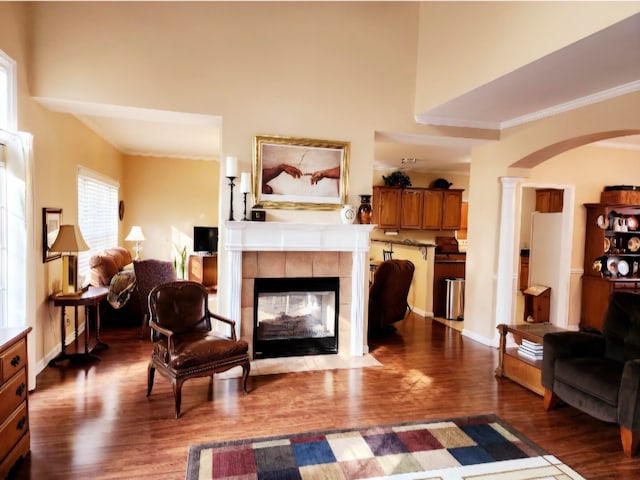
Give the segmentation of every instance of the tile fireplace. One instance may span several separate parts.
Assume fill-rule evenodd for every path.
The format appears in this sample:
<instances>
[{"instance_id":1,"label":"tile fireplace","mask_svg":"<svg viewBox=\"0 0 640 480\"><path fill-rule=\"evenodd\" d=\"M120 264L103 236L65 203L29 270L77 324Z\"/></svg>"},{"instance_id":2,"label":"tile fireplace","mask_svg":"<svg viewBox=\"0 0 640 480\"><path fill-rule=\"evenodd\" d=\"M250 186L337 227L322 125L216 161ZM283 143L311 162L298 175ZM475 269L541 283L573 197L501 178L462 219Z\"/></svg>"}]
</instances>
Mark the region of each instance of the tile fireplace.
<instances>
[{"instance_id":1,"label":"tile fireplace","mask_svg":"<svg viewBox=\"0 0 640 480\"><path fill-rule=\"evenodd\" d=\"M256 279L335 277L339 279L338 296L339 300L338 331L338 354L349 357L361 356L369 352L366 342L366 302L368 291L369 253L369 234L375 225L309 224L274 222L247 222L225 221L226 236L225 249L228 253L229 263L225 280L229 288L229 314L231 318L240 319L236 324L237 335L250 343L250 351L254 352L254 291Z\"/></svg>"}]
</instances>

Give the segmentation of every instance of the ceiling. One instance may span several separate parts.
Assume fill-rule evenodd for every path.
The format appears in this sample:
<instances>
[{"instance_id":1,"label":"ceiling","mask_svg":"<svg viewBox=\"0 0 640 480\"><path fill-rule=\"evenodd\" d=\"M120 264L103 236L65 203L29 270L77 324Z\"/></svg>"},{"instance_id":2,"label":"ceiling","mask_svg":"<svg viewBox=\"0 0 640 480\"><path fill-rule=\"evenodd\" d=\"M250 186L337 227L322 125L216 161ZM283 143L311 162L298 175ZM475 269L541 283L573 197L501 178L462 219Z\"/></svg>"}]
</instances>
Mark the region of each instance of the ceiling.
<instances>
[{"instance_id":1,"label":"ceiling","mask_svg":"<svg viewBox=\"0 0 640 480\"><path fill-rule=\"evenodd\" d=\"M436 107L417 116L417 123L491 129L503 129L624 94L640 90L640 13L618 23ZM222 119L216 116L72 102L39 98L51 110L71 113L125 154L204 159L220 159L219 133ZM399 169L428 172L467 173L469 168L471 147L481 144L479 140L409 134L398 132L376 132L374 169ZM633 136L606 143L617 147L640 149L640 136Z\"/></svg>"}]
</instances>

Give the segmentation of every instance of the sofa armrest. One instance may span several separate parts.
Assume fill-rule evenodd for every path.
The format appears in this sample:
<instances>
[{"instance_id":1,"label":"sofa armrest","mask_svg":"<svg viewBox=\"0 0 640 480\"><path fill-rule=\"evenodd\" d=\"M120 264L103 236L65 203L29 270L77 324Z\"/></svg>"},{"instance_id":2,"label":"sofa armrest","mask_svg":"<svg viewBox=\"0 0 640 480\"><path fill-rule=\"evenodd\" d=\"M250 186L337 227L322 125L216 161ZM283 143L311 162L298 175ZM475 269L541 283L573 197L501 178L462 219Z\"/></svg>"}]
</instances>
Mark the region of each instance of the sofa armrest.
<instances>
[{"instance_id":1,"label":"sofa armrest","mask_svg":"<svg viewBox=\"0 0 640 480\"><path fill-rule=\"evenodd\" d=\"M549 390L553 390L555 359L562 358L597 357L603 357L605 352L605 340L603 336L599 334L582 332L556 332L544 335L543 340L542 379L542 385Z\"/></svg>"},{"instance_id":2,"label":"sofa armrest","mask_svg":"<svg viewBox=\"0 0 640 480\"><path fill-rule=\"evenodd\" d=\"M626 361L623 371L618 398L618 423L622 426L630 430L635 431L640 430L640 359Z\"/></svg>"}]
</instances>

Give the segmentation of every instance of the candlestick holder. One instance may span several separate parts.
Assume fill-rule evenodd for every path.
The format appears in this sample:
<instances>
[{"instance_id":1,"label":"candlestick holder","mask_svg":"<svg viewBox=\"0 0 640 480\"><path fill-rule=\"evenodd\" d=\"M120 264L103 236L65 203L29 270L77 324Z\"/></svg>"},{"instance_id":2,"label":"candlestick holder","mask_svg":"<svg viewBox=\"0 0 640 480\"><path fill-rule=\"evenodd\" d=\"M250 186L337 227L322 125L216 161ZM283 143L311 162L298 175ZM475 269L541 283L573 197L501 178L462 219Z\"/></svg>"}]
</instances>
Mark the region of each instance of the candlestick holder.
<instances>
[{"instance_id":1,"label":"candlestick holder","mask_svg":"<svg viewBox=\"0 0 640 480\"><path fill-rule=\"evenodd\" d=\"M229 181L230 193L230 205L229 216L229 220L232 221L234 220L233 209L233 192L235 176L228 176L230 177L226 177Z\"/></svg>"},{"instance_id":2,"label":"candlestick holder","mask_svg":"<svg viewBox=\"0 0 640 480\"><path fill-rule=\"evenodd\" d=\"M241 220L245 221L249 220L247 217L247 198L248 192L243 192L244 202L244 206L243 219Z\"/></svg>"}]
</instances>

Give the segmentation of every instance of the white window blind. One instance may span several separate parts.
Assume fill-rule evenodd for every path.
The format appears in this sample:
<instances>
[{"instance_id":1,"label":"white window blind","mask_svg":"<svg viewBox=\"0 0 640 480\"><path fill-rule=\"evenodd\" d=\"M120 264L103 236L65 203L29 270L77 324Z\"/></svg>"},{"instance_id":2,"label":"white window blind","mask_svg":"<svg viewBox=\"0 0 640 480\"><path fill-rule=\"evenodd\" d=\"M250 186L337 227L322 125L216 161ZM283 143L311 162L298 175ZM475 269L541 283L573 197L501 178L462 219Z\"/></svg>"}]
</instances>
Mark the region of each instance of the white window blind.
<instances>
[{"instance_id":1,"label":"white window blind","mask_svg":"<svg viewBox=\"0 0 640 480\"><path fill-rule=\"evenodd\" d=\"M88 278L89 272L89 259L94 255L114 246L118 245L118 204L119 184L114 180L85 168L81 167L78 171L78 223L82 234L90 250L78 254L78 267L80 278Z\"/></svg>"}]
</instances>

